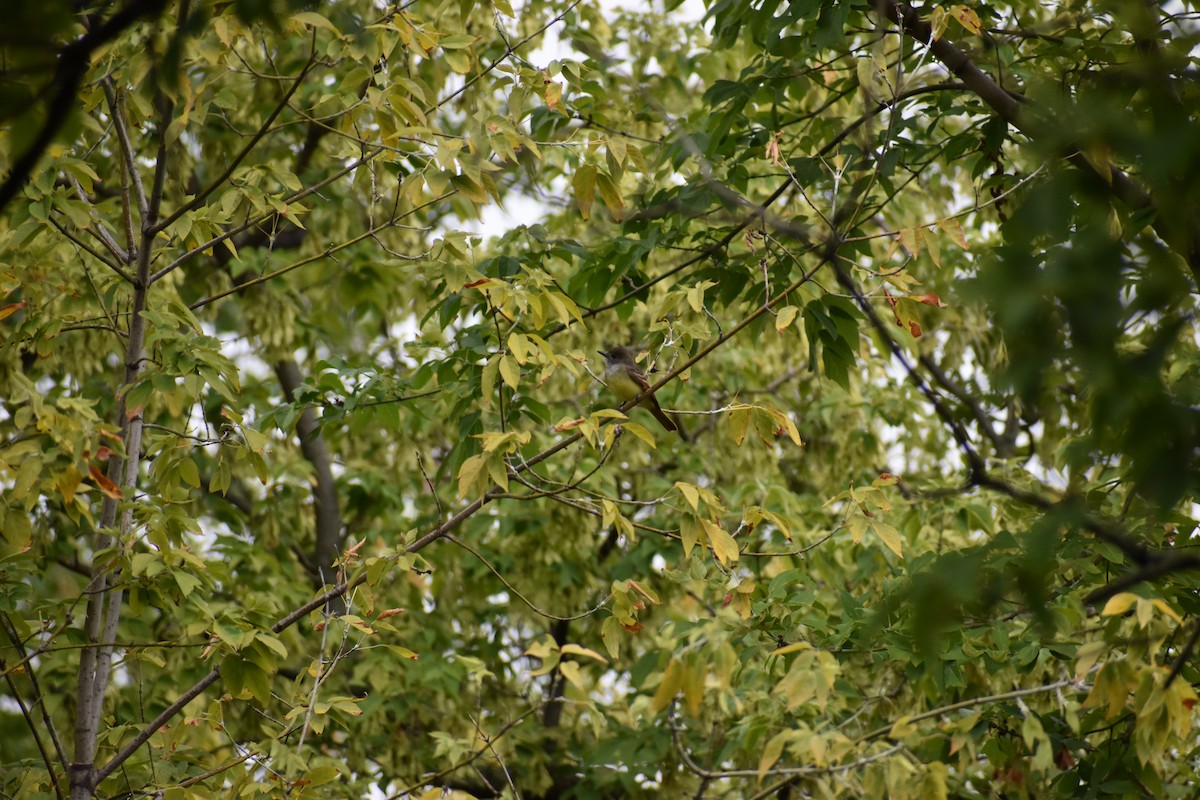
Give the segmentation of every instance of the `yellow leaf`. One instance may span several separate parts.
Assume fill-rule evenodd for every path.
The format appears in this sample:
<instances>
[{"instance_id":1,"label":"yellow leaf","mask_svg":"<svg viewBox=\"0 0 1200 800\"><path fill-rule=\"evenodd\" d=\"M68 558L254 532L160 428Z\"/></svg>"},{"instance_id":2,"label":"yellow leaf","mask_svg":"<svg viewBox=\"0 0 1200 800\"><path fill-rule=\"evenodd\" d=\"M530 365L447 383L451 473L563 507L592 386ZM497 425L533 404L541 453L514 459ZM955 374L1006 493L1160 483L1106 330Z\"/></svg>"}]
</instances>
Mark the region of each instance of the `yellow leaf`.
<instances>
[{"instance_id":1,"label":"yellow leaf","mask_svg":"<svg viewBox=\"0 0 1200 800\"><path fill-rule=\"evenodd\" d=\"M698 488L689 483L681 482L676 482L674 486L677 488L694 511L698 511L699 495Z\"/></svg>"},{"instance_id":2,"label":"yellow leaf","mask_svg":"<svg viewBox=\"0 0 1200 800\"><path fill-rule=\"evenodd\" d=\"M601 654L594 650L586 648L576 644L568 643L561 646L560 653L577 655L593 659L603 663L608 663L608 660Z\"/></svg>"},{"instance_id":3,"label":"yellow leaf","mask_svg":"<svg viewBox=\"0 0 1200 800\"><path fill-rule=\"evenodd\" d=\"M512 333L508 339L508 346L513 356L520 365L524 366L527 362L529 354L532 349L532 344L529 339L525 335L518 333Z\"/></svg>"},{"instance_id":4,"label":"yellow leaf","mask_svg":"<svg viewBox=\"0 0 1200 800\"><path fill-rule=\"evenodd\" d=\"M1101 612L1101 616L1116 616L1126 613L1134 604L1139 599L1137 595L1127 592L1122 592L1110 598L1106 603Z\"/></svg>"},{"instance_id":5,"label":"yellow leaf","mask_svg":"<svg viewBox=\"0 0 1200 800\"><path fill-rule=\"evenodd\" d=\"M1159 609L1161 612L1175 620L1179 624L1183 624L1183 621L1180 615L1168 604L1162 599L1157 598L1152 600L1152 603L1154 607Z\"/></svg>"},{"instance_id":6,"label":"yellow leaf","mask_svg":"<svg viewBox=\"0 0 1200 800\"><path fill-rule=\"evenodd\" d=\"M501 359L499 367L500 374L504 381L510 388L514 390L518 388L520 377L520 368L515 359L511 356L506 355Z\"/></svg>"},{"instance_id":7,"label":"yellow leaf","mask_svg":"<svg viewBox=\"0 0 1200 800\"><path fill-rule=\"evenodd\" d=\"M582 690L587 688L584 683L582 672L577 662L561 662L558 666L560 673L575 686Z\"/></svg>"},{"instance_id":8,"label":"yellow leaf","mask_svg":"<svg viewBox=\"0 0 1200 800\"><path fill-rule=\"evenodd\" d=\"M949 17L946 11L943 7L935 7L932 12L930 22L933 38L935 41L941 38L949 22Z\"/></svg>"},{"instance_id":9,"label":"yellow leaf","mask_svg":"<svg viewBox=\"0 0 1200 800\"><path fill-rule=\"evenodd\" d=\"M558 665L560 657L557 645L549 636L545 636L540 640L535 642L522 654L542 661L542 666L529 674L536 676L547 674Z\"/></svg>"},{"instance_id":10,"label":"yellow leaf","mask_svg":"<svg viewBox=\"0 0 1200 800\"><path fill-rule=\"evenodd\" d=\"M704 680L707 669L705 665L689 660L684 669L683 689L684 701L688 710L693 716L699 716L703 697Z\"/></svg>"},{"instance_id":11,"label":"yellow leaf","mask_svg":"<svg viewBox=\"0 0 1200 800\"><path fill-rule=\"evenodd\" d=\"M631 422L626 422L622 424L623 428L648 444L656 450L656 443L653 434L646 428L639 423Z\"/></svg>"},{"instance_id":12,"label":"yellow leaf","mask_svg":"<svg viewBox=\"0 0 1200 800\"><path fill-rule=\"evenodd\" d=\"M777 423L780 431L785 432L792 441L798 446L804 446L794 422L789 415L785 414L777 409L768 406L766 410Z\"/></svg>"},{"instance_id":13,"label":"yellow leaf","mask_svg":"<svg viewBox=\"0 0 1200 800\"><path fill-rule=\"evenodd\" d=\"M1136 605L1136 617L1139 628L1145 628L1150 622L1153 616L1154 607L1151 602L1143 598L1139 598Z\"/></svg>"},{"instance_id":14,"label":"yellow leaf","mask_svg":"<svg viewBox=\"0 0 1200 800\"><path fill-rule=\"evenodd\" d=\"M785 745L793 733L789 731L783 731L769 740L763 749L759 764L757 780L761 784L765 775L778 760L781 756Z\"/></svg>"},{"instance_id":15,"label":"yellow leaf","mask_svg":"<svg viewBox=\"0 0 1200 800\"><path fill-rule=\"evenodd\" d=\"M899 718L893 725L889 733L889 738L893 740L901 740L917 730L916 726L911 723L909 714Z\"/></svg>"},{"instance_id":16,"label":"yellow leaf","mask_svg":"<svg viewBox=\"0 0 1200 800\"><path fill-rule=\"evenodd\" d=\"M950 8L950 14L966 29L973 34L978 35L982 32L982 24L977 12L965 5L957 5Z\"/></svg>"},{"instance_id":17,"label":"yellow leaf","mask_svg":"<svg viewBox=\"0 0 1200 800\"><path fill-rule=\"evenodd\" d=\"M621 516L616 504L606 498L602 502L602 525L606 528L611 526L615 522L617 518Z\"/></svg>"},{"instance_id":18,"label":"yellow leaf","mask_svg":"<svg viewBox=\"0 0 1200 800\"><path fill-rule=\"evenodd\" d=\"M923 239L931 259L937 267L941 268L940 245L940 241L937 236L929 235Z\"/></svg>"},{"instance_id":19,"label":"yellow leaf","mask_svg":"<svg viewBox=\"0 0 1200 800\"><path fill-rule=\"evenodd\" d=\"M321 28L329 30L340 35L336 27L330 21L320 14L313 12L301 12L293 15L292 20L300 25L315 28Z\"/></svg>"},{"instance_id":20,"label":"yellow leaf","mask_svg":"<svg viewBox=\"0 0 1200 800\"><path fill-rule=\"evenodd\" d=\"M739 551L736 541L733 537L713 522L704 519L704 527L708 535L713 553L721 564L727 566L731 563L737 563L739 556Z\"/></svg>"},{"instance_id":21,"label":"yellow leaf","mask_svg":"<svg viewBox=\"0 0 1200 800\"><path fill-rule=\"evenodd\" d=\"M947 778L949 773L947 767L942 763L936 761L927 765L922 781L919 795L926 800L947 800L948 796Z\"/></svg>"},{"instance_id":22,"label":"yellow leaf","mask_svg":"<svg viewBox=\"0 0 1200 800\"><path fill-rule=\"evenodd\" d=\"M784 655L796 652L811 650L813 646L807 642L800 641L802 642L796 642L777 649L770 654L773 655Z\"/></svg>"},{"instance_id":23,"label":"yellow leaf","mask_svg":"<svg viewBox=\"0 0 1200 800\"><path fill-rule=\"evenodd\" d=\"M845 526L851 534L853 543L857 544L861 541L862 537L868 526L868 522L867 518L860 516L855 516L846 522Z\"/></svg>"},{"instance_id":24,"label":"yellow leaf","mask_svg":"<svg viewBox=\"0 0 1200 800\"><path fill-rule=\"evenodd\" d=\"M496 382L499 375L499 368L500 356L493 356L486 364L482 372L481 381L481 392L482 390L481 402L484 407L489 407L496 388Z\"/></svg>"}]
</instances>

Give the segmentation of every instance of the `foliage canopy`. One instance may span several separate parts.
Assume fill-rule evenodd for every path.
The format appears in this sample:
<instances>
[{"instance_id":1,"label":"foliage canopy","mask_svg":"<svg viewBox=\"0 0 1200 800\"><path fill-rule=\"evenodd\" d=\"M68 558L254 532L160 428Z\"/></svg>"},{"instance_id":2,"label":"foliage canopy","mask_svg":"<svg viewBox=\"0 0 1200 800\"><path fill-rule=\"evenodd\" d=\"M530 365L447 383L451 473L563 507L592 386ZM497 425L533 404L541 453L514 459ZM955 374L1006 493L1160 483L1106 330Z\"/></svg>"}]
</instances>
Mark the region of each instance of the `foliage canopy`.
<instances>
[{"instance_id":1,"label":"foliage canopy","mask_svg":"<svg viewBox=\"0 0 1200 800\"><path fill-rule=\"evenodd\" d=\"M5 797L577 797L1188 797L1196 780L1197 504L1200 490L1200 364L1194 299L1200 275L1200 14L1191 2L929 4L716 0L698 21L692 3L634 11L588 0L305 4L294 0L128 0L124 3L4 0L0 89L0 651ZM598 348L631 343L687 434L678 440L603 390ZM490 239L501 206L521 218Z\"/></svg>"}]
</instances>

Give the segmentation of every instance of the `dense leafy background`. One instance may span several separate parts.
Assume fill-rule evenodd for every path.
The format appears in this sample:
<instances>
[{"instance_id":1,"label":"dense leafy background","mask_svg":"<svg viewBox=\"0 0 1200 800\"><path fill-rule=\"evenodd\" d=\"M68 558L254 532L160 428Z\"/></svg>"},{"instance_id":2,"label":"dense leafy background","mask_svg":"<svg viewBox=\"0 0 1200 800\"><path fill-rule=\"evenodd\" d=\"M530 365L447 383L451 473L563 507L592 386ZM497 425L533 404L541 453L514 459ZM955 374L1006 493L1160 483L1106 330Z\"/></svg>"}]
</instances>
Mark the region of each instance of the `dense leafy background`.
<instances>
[{"instance_id":1,"label":"dense leafy background","mask_svg":"<svg viewBox=\"0 0 1200 800\"><path fill-rule=\"evenodd\" d=\"M4 3L0 84L0 531L0 666L4 796L575 797L1188 797L1196 779L1197 503L1200 381L1195 295L1200 268L1200 13L1191 2L946 5L724 1L630 10L599 2L230 2ZM642 410L613 413L597 349L635 344L688 437L669 436ZM520 218L501 236L491 232L501 205Z\"/></svg>"}]
</instances>

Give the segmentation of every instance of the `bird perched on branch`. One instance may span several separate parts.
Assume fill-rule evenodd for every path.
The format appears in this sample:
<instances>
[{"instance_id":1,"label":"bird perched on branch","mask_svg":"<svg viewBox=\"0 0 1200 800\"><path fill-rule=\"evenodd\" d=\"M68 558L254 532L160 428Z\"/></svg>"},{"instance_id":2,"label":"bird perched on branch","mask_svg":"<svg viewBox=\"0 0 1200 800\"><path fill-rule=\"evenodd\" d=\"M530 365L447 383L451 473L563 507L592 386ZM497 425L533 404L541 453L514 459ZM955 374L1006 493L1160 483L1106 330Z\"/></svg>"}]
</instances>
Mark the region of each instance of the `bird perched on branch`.
<instances>
[{"instance_id":1,"label":"bird perched on branch","mask_svg":"<svg viewBox=\"0 0 1200 800\"><path fill-rule=\"evenodd\" d=\"M614 394L624 402L641 396L638 404L649 411L667 431L676 432L678 427L662 409L653 394L649 394L650 384L643 370L637 365L634 351L626 347L618 346L606 351L597 351L607 360L603 381Z\"/></svg>"}]
</instances>

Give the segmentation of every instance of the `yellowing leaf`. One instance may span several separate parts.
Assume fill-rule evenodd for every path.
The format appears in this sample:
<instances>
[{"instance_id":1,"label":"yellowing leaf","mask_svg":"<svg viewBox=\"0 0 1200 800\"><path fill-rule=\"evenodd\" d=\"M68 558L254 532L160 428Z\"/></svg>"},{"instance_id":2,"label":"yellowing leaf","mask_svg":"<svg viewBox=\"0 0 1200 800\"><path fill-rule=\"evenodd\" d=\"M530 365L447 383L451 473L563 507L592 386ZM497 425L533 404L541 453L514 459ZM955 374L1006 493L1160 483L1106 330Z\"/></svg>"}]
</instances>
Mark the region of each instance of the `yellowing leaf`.
<instances>
[{"instance_id":1,"label":"yellowing leaf","mask_svg":"<svg viewBox=\"0 0 1200 800\"><path fill-rule=\"evenodd\" d=\"M938 226L943 232L947 233L958 246L965 250L970 249L959 220L949 219L938 221Z\"/></svg>"},{"instance_id":2,"label":"yellowing leaf","mask_svg":"<svg viewBox=\"0 0 1200 800\"><path fill-rule=\"evenodd\" d=\"M1145 628L1150 622L1153 616L1154 607L1151 602L1143 598L1139 598L1136 605L1136 617L1139 628Z\"/></svg>"},{"instance_id":3,"label":"yellowing leaf","mask_svg":"<svg viewBox=\"0 0 1200 800\"><path fill-rule=\"evenodd\" d=\"M799 311L798 307L789 305L780 310L776 318L776 330L779 332L786 330L794 321Z\"/></svg>"},{"instance_id":4,"label":"yellowing leaf","mask_svg":"<svg viewBox=\"0 0 1200 800\"><path fill-rule=\"evenodd\" d=\"M897 719L893 724L889 733L889 738L893 740L901 740L912 733L916 732L917 728L910 720L910 715L905 715Z\"/></svg>"},{"instance_id":5,"label":"yellowing leaf","mask_svg":"<svg viewBox=\"0 0 1200 800\"><path fill-rule=\"evenodd\" d=\"M951 7L950 14L966 29L973 34L978 35L982 32L982 23L976 11L969 7L964 5L956 5Z\"/></svg>"},{"instance_id":6,"label":"yellowing leaf","mask_svg":"<svg viewBox=\"0 0 1200 800\"><path fill-rule=\"evenodd\" d=\"M729 413L730 423L730 432L735 444L739 447L742 445L747 435L751 418L751 406L742 404L731 408Z\"/></svg>"},{"instance_id":7,"label":"yellowing leaf","mask_svg":"<svg viewBox=\"0 0 1200 800\"><path fill-rule=\"evenodd\" d=\"M923 238L921 227L903 228L898 233L900 243L911 257L915 258L919 255Z\"/></svg>"},{"instance_id":8,"label":"yellowing leaf","mask_svg":"<svg viewBox=\"0 0 1200 800\"><path fill-rule=\"evenodd\" d=\"M488 474L494 483L503 491L508 491L508 474L507 463L503 453L497 452L488 455L486 462Z\"/></svg>"},{"instance_id":9,"label":"yellowing leaf","mask_svg":"<svg viewBox=\"0 0 1200 800\"><path fill-rule=\"evenodd\" d=\"M594 201L595 190L597 181L597 171L595 167L590 165L583 165L575 172L572 181L576 203L584 220L589 220Z\"/></svg>"},{"instance_id":10,"label":"yellowing leaf","mask_svg":"<svg viewBox=\"0 0 1200 800\"><path fill-rule=\"evenodd\" d=\"M623 220L624 214L624 203L618 186L609 174L601 172L597 176L597 185L604 202L614 220L619 222Z\"/></svg>"},{"instance_id":11,"label":"yellowing leaf","mask_svg":"<svg viewBox=\"0 0 1200 800\"><path fill-rule=\"evenodd\" d=\"M651 702L652 707L655 712L660 712L670 704L682 688L684 679L683 666L679 661L672 659L668 664Z\"/></svg>"},{"instance_id":12,"label":"yellowing leaf","mask_svg":"<svg viewBox=\"0 0 1200 800\"><path fill-rule=\"evenodd\" d=\"M465 460L460 468L458 489L460 498L464 498L472 492L472 488L479 479L486 466L486 457L482 455L476 455Z\"/></svg>"},{"instance_id":13,"label":"yellowing leaf","mask_svg":"<svg viewBox=\"0 0 1200 800\"><path fill-rule=\"evenodd\" d=\"M779 423L779 431L786 434L797 446L805 446L799 435L798 430L794 422L790 416L774 408L769 407L765 410Z\"/></svg>"},{"instance_id":14,"label":"yellowing leaf","mask_svg":"<svg viewBox=\"0 0 1200 800\"><path fill-rule=\"evenodd\" d=\"M1077 660L1075 671L1076 678L1081 680L1087 676L1099 658L1110 646L1102 640L1087 643L1081 646L1076 652Z\"/></svg>"},{"instance_id":15,"label":"yellowing leaf","mask_svg":"<svg viewBox=\"0 0 1200 800\"><path fill-rule=\"evenodd\" d=\"M27 301L21 301L16 303L8 304L0 308L0 320L2 320L27 306Z\"/></svg>"},{"instance_id":16,"label":"yellowing leaf","mask_svg":"<svg viewBox=\"0 0 1200 800\"><path fill-rule=\"evenodd\" d=\"M552 111L556 110L560 103L562 95L562 84L556 81L546 81L544 91L544 95L548 109Z\"/></svg>"},{"instance_id":17,"label":"yellowing leaf","mask_svg":"<svg viewBox=\"0 0 1200 800\"><path fill-rule=\"evenodd\" d=\"M1125 660L1107 662L1097 674L1091 691L1080 708L1106 706L1105 718L1110 720L1126 706L1129 693L1136 685L1137 679L1129 662Z\"/></svg>"},{"instance_id":18,"label":"yellowing leaf","mask_svg":"<svg viewBox=\"0 0 1200 800\"><path fill-rule=\"evenodd\" d=\"M877 520L872 519L870 522L872 528L886 546L899 557L903 557L902 550L902 541L899 532L890 524Z\"/></svg>"}]
</instances>

